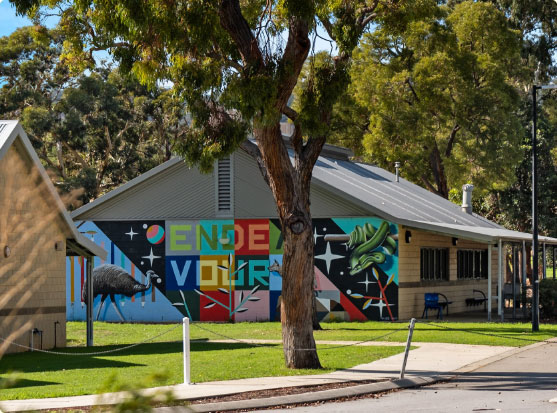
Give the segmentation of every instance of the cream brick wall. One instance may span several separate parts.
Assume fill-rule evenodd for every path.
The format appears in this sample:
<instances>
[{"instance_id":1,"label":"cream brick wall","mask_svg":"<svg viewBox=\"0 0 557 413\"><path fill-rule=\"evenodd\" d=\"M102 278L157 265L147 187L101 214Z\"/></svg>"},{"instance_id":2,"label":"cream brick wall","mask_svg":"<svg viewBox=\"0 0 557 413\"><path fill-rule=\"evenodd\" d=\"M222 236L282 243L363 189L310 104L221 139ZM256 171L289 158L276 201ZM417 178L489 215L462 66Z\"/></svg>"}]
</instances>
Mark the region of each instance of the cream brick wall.
<instances>
[{"instance_id":1,"label":"cream brick wall","mask_svg":"<svg viewBox=\"0 0 557 413\"><path fill-rule=\"evenodd\" d=\"M424 306L424 293L429 292L438 292L446 295L452 303L449 307L449 313L457 313L482 309L484 307L467 307L465 303L466 298L481 296L473 293L474 289L481 290L487 295L487 280L457 280L457 250L462 249L487 249L488 245L459 239L457 246L452 246L452 237L444 236L399 226L399 319L408 319L412 317L421 317ZM420 281L420 249L424 247L449 248L449 281ZM492 250L492 295L496 295L498 267L497 245ZM410 244L405 243L404 235L406 230L410 230L412 235ZM492 303L494 308L498 305L494 299Z\"/></svg>"},{"instance_id":2,"label":"cream brick wall","mask_svg":"<svg viewBox=\"0 0 557 413\"><path fill-rule=\"evenodd\" d=\"M32 162L16 141L0 161L0 232L0 336L26 346L30 344L30 331L35 328L43 331L43 348L52 348L54 344L54 323L58 322L56 343L58 347L65 346L65 284L65 247L60 251L55 251L55 242L60 241L65 242L64 224L54 201L45 184L36 170ZM14 346L6 347L0 342L0 354L5 351L12 352L22 350ZM11 248L11 254L8 258L4 257L4 246ZM34 336L36 347L40 345L39 335Z\"/></svg>"}]
</instances>

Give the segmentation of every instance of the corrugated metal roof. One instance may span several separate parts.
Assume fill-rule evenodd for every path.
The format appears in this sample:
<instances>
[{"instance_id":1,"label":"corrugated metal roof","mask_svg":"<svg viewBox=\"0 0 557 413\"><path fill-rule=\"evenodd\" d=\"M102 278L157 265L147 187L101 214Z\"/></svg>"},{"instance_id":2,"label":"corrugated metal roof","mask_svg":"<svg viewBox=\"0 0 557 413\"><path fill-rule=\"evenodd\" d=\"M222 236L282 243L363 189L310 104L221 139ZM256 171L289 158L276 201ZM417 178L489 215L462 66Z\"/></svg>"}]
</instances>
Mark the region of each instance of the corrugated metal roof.
<instances>
[{"instance_id":1,"label":"corrugated metal roof","mask_svg":"<svg viewBox=\"0 0 557 413\"><path fill-rule=\"evenodd\" d=\"M415 228L450 236L484 242L493 242L499 239L514 242L532 242L532 234L498 228L488 227L478 227L452 224L411 221L401 223L411 228ZM539 243L557 244L557 239L543 236L539 236Z\"/></svg>"},{"instance_id":2,"label":"corrugated metal roof","mask_svg":"<svg viewBox=\"0 0 557 413\"><path fill-rule=\"evenodd\" d=\"M163 219L206 218L213 217L215 209L215 200L214 179L212 175L201 174L196 168L189 168L181 158L176 157L143 174L92 202L72 212L71 216L75 220L106 220Z\"/></svg>"},{"instance_id":3,"label":"corrugated metal roof","mask_svg":"<svg viewBox=\"0 0 557 413\"><path fill-rule=\"evenodd\" d=\"M25 150L38 170L52 197L56 206L75 241L88 252L100 257L106 259L106 251L78 231L74 223L71 219L55 188L43 167L25 132L18 121L8 121L0 120L0 161L17 138L21 142L22 146Z\"/></svg>"},{"instance_id":4,"label":"corrugated metal roof","mask_svg":"<svg viewBox=\"0 0 557 413\"><path fill-rule=\"evenodd\" d=\"M381 168L366 164L320 157L315 166L313 173L313 177L325 185L332 187L336 191L350 196L367 205L380 215L395 221L402 220L421 221L483 227L504 228L475 214L469 214L462 212L459 206L420 187L404 179L396 182L395 175Z\"/></svg>"},{"instance_id":5,"label":"corrugated metal roof","mask_svg":"<svg viewBox=\"0 0 557 413\"><path fill-rule=\"evenodd\" d=\"M313 170L312 186L339 199L354 206L354 210L364 214L375 215L406 226L484 242L494 242L499 239L514 241L531 240L531 235L509 230L476 214L468 214L462 211L461 207L418 186L402 178L397 182L394 174L375 166L348 160L345 148L341 151L337 148L326 145ZM148 172L72 213L73 219L86 219L92 216L98 217L106 213L105 219L118 219L109 201L115 197L121 197L123 201L131 194L147 195L139 189L145 186L147 181L159 179L164 180L164 172L181 160L176 158ZM234 194L236 214L240 216L248 212L254 217L260 214L252 215L253 209L240 204L242 199L253 200L256 191L270 191L265 185L258 185L255 181L250 193L240 193L244 185L237 184L234 189L239 192ZM236 156L238 164L235 173L235 179L248 184L252 182L253 173L259 175L255 161L243 156ZM201 188L195 194L198 199L208 192L214 195L214 188ZM540 241L557 245L557 239L546 237L540 237ZM183 211L188 210L180 203L173 208ZM262 195L256 198L273 200L269 192L269 198ZM247 178L241 171L252 171ZM172 199L166 199L165 204L172 204ZM171 218L161 213L161 218ZM256 205L262 209L261 201ZM142 202L151 202L144 198ZM189 210L187 215L191 218Z\"/></svg>"}]
</instances>

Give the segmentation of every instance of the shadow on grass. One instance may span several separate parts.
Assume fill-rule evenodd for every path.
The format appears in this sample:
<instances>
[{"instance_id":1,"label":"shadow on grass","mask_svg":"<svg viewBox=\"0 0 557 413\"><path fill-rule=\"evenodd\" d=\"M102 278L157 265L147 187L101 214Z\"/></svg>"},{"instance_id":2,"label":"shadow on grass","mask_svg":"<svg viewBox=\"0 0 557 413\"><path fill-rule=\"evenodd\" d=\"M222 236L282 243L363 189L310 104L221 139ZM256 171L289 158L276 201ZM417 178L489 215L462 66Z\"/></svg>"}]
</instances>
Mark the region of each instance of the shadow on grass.
<instances>
[{"instance_id":1,"label":"shadow on grass","mask_svg":"<svg viewBox=\"0 0 557 413\"><path fill-rule=\"evenodd\" d=\"M473 334L475 333L505 335L522 335L527 334L532 337L546 336L547 335L553 336L557 335L557 330L540 328L540 331L533 333L529 326L519 327L512 327L498 328L493 326L477 327L454 327L446 325L443 325L443 322L435 322L436 324L429 327L424 327L424 325L430 324L426 322L418 322L414 331L414 334L421 332L433 332L437 333L442 331L451 332L464 332ZM353 328L347 327L339 328L323 329L323 331L328 331L332 332L337 331L366 331L372 333L386 333L391 332L400 328L399 326L391 328ZM403 333L404 329L398 332Z\"/></svg>"},{"instance_id":2,"label":"shadow on grass","mask_svg":"<svg viewBox=\"0 0 557 413\"><path fill-rule=\"evenodd\" d=\"M11 389L18 388L30 387L41 386L56 385L62 383L54 382L40 381L36 380L20 379L14 378L16 379L4 379L0 377L0 389L6 387ZM5 383L8 386L4 386Z\"/></svg>"},{"instance_id":3,"label":"shadow on grass","mask_svg":"<svg viewBox=\"0 0 557 413\"><path fill-rule=\"evenodd\" d=\"M145 366L146 364L133 362L139 360L127 361L115 359L120 357L156 355L178 353L182 353L182 342L172 342L170 343L146 343L114 353L93 355L78 355L82 353L100 352L118 348L118 346L100 346L89 348L69 348L65 351L69 355L64 355L34 352L21 353L5 355L0 366L0 373L5 373L9 371L19 371L24 373L50 371L104 368L123 368L139 366ZM255 346L243 343L226 343L192 342L190 348L192 352L249 349L280 347L272 344L259 344Z\"/></svg>"}]
</instances>

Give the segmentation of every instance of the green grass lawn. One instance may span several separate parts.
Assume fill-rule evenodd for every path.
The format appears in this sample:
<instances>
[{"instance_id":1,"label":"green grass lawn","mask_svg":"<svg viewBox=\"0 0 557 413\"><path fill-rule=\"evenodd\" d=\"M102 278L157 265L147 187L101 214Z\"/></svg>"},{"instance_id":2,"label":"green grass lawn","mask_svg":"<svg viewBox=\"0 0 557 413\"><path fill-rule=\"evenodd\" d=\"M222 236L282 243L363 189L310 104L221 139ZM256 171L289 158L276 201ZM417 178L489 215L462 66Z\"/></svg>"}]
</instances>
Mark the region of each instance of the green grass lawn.
<instances>
[{"instance_id":1,"label":"green grass lawn","mask_svg":"<svg viewBox=\"0 0 557 413\"><path fill-rule=\"evenodd\" d=\"M557 325L542 324L538 333L531 333L531 323L460 323L424 320L417 322L412 341L513 346L521 346L557 336ZM406 343L408 323L366 322L336 322L334 323L320 323L324 330L314 332L315 340L352 341L376 340ZM281 340L281 327L279 322L246 322L233 324L229 323L191 323L190 330L192 339L222 340L229 338L244 340L257 339ZM150 324L117 324L96 322L94 326L95 345L131 344L170 330L172 325ZM85 342L85 323L67 322L68 346L83 346ZM178 327L158 339L162 341L181 341L182 329ZM383 338L379 337L394 332L395 333Z\"/></svg>"},{"instance_id":2,"label":"green grass lawn","mask_svg":"<svg viewBox=\"0 0 557 413\"><path fill-rule=\"evenodd\" d=\"M373 322L353 323L321 323L324 330L315 332L316 340L342 340L361 341L377 339L402 343L400 347L354 346L339 348L319 344L318 351L324 370L288 370L284 366L281 344L254 346L244 343L212 343L206 341L230 337L238 339L280 339L280 323L259 323L216 324L216 323L191 324L192 339L198 340L191 343L192 356L191 371L193 382L199 382L253 377L323 373L368 362L402 352L407 336L406 324ZM113 376L116 382L138 387L168 385L182 382L181 328L178 327L150 342L118 353L94 356L81 355L63 356L36 352L7 355L0 361L0 374L5 378L15 371L20 381L12 388L0 390L0 400L65 396L70 395L90 394L105 390L107 378ZM532 334L530 324L462 323L436 323L417 323L413 341L521 346L557 335L557 326L542 325L539 333ZM94 323L95 348L84 348L85 334L85 323L69 322L67 328L68 349L63 350L74 354L106 350L139 342L172 329L173 325ZM155 381L146 383L146 378L157 373ZM379 338L392 332L388 337Z\"/></svg>"}]
</instances>

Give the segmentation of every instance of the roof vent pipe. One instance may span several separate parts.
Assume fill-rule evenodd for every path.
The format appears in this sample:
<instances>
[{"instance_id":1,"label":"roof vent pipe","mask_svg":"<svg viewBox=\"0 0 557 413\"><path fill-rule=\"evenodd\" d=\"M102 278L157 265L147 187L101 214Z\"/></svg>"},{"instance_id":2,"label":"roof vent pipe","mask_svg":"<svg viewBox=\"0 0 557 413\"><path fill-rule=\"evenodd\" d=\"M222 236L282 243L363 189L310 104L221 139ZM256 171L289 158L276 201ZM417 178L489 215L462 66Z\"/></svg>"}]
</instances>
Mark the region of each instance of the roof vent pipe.
<instances>
[{"instance_id":1,"label":"roof vent pipe","mask_svg":"<svg viewBox=\"0 0 557 413\"><path fill-rule=\"evenodd\" d=\"M400 162L398 161L395 162L396 178L396 182L399 182L400 168Z\"/></svg>"},{"instance_id":2,"label":"roof vent pipe","mask_svg":"<svg viewBox=\"0 0 557 413\"><path fill-rule=\"evenodd\" d=\"M463 212L465 212L469 214L472 214L472 193L474 186L470 184L465 184L462 188L463 191L462 204L461 208Z\"/></svg>"}]
</instances>

